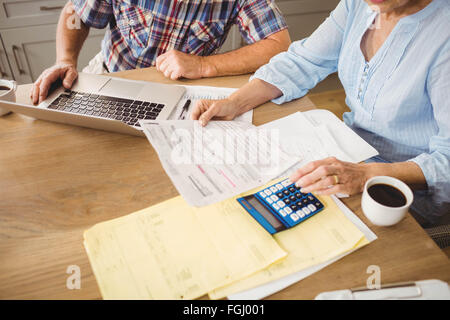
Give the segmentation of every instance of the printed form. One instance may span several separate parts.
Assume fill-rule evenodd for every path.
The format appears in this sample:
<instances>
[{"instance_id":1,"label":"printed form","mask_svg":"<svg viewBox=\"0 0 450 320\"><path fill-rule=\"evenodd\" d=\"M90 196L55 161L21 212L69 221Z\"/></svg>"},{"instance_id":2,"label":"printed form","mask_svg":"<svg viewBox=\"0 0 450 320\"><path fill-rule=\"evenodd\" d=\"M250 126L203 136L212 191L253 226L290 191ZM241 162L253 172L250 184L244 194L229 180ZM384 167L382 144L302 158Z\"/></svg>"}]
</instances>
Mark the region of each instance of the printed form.
<instances>
[{"instance_id":1,"label":"printed form","mask_svg":"<svg viewBox=\"0 0 450 320\"><path fill-rule=\"evenodd\" d=\"M235 198L203 208L192 208L179 196L148 208L126 216L97 224L84 233L84 245L101 293L104 299L192 299L200 297L215 289L248 276L285 257L286 253L268 233L254 221L252 217L244 212Z\"/></svg>"},{"instance_id":2,"label":"printed form","mask_svg":"<svg viewBox=\"0 0 450 320\"><path fill-rule=\"evenodd\" d=\"M163 167L178 191L190 205L200 207L224 200L253 188L260 186L279 175L297 162L298 158L290 156L281 150L276 130L259 130L250 123L241 121L211 121L207 127L202 127L197 121L175 120L144 120L139 122L148 139L158 154Z\"/></svg>"}]
</instances>

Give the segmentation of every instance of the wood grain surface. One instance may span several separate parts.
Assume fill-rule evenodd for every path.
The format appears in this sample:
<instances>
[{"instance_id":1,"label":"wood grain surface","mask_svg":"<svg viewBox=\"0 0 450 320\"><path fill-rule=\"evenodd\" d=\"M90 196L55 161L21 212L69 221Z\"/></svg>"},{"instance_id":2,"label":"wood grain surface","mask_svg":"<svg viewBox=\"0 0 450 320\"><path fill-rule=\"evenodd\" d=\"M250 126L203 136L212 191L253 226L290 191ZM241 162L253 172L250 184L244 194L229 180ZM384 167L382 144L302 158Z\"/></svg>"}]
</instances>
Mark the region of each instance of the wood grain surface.
<instances>
[{"instance_id":1,"label":"wood grain surface","mask_svg":"<svg viewBox=\"0 0 450 320\"><path fill-rule=\"evenodd\" d=\"M30 119L17 114L10 114L0 118L0 299L101 299L100 294L83 246L83 231L97 223L131 213L176 196L177 192L162 168L155 152L145 138L135 137ZM344 201L379 236L378 240L310 277L270 297L277 299L311 299L323 291L360 286L366 283L368 266L374 264L380 266L382 283L436 278L448 281L450 277L450 265L447 257L434 243L410 216L394 227L380 228L371 225L360 212L360 196L354 196ZM238 87L248 81L248 76L228 77L190 81L171 81L166 79L154 69L150 68L113 74L123 78L170 83ZM294 112L312 109L315 105L306 97L282 106L267 103L255 110L253 123L257 125L279 118ZM81 290L70 290L66 288L67 267L75 264L81 268ZM18 102L29 103L30 85L19 86Z\"/></svg>"}]
</instances>

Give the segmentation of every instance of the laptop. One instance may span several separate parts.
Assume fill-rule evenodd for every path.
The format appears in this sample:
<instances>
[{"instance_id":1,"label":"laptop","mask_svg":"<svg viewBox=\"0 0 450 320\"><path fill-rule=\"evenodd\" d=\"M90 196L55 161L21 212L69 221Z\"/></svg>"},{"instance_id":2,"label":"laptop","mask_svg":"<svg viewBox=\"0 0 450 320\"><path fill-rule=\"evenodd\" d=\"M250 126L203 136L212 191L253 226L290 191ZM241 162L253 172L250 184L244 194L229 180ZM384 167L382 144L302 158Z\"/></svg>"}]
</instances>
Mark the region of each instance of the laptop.
<instances>
[{"instance_id":1,"label":"laptop","mask_svg":"<svg viewBox=\"0 0 450 320\"><path fill-rule=\"evenodd\" d=\"M142 81L138 81L93 74L80 73L76 82L70 90L58 85L52 90L46 100L35 106L21 104L4 101L0 101L0 107L11 111L39 119L116 132L127 134L144 136L137 120L143 119L152 120L164 120L168 118L185 92L185 87Z\"/></svg>"}]
</instances>

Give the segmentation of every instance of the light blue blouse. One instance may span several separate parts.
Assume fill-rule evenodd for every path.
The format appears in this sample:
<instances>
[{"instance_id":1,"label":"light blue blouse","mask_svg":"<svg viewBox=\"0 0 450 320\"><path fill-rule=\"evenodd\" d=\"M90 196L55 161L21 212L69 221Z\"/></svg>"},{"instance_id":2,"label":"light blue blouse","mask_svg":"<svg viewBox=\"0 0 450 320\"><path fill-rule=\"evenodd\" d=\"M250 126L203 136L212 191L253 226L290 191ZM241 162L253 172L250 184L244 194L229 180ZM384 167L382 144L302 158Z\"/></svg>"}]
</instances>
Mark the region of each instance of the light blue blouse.
<instances>
[{"instance_id":1,"label":"light blue blouse","mask_svg":"<svg viewBox=\"0 0 450 320\"><path fill-rule=\"evenodd\" d=\"M308 38L292 43L288 51L277 55L266 65L257 70L253 78L258 78L272 84L281 90L283 95L273 101L279 104L301 97L329 74L337 71L346 93L346 102L351 111L344 114L344 122L379 151L380 156L372 160L390 162L413 161L419 165L425 176L428 186L427 192L416 192L414 206L429 221L436 220L438 216L450 212L450 0L435 0L419 12L401 19L382 46L368 63L360 48L361 39L368 28L373 26L376 15L363 0L342 0L337 7L316 31Z\"/></svg>"}]
</instances>

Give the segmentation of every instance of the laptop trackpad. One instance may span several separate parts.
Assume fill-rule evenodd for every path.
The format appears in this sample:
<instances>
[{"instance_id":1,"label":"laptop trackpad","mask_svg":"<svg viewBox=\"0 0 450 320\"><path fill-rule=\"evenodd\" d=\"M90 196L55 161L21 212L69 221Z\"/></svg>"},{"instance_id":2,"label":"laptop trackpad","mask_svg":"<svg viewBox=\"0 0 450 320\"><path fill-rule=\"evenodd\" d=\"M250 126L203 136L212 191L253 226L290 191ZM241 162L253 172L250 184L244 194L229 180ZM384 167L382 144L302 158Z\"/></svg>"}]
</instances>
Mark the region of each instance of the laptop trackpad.
<instances>
[{"instance_id":1,"label":"laptop trackpad","mask_svg":"<svg viewBox=\"0 0 450 320\"><path fill-rule=\"evenodd\" d=\"M100 90L99 92L104 95L111 96L115 96L133 98L137 97L139 93L142 89L144 85L139 83L125 81L117 80L111 78Z\"/></svg>"}]
</instances>

